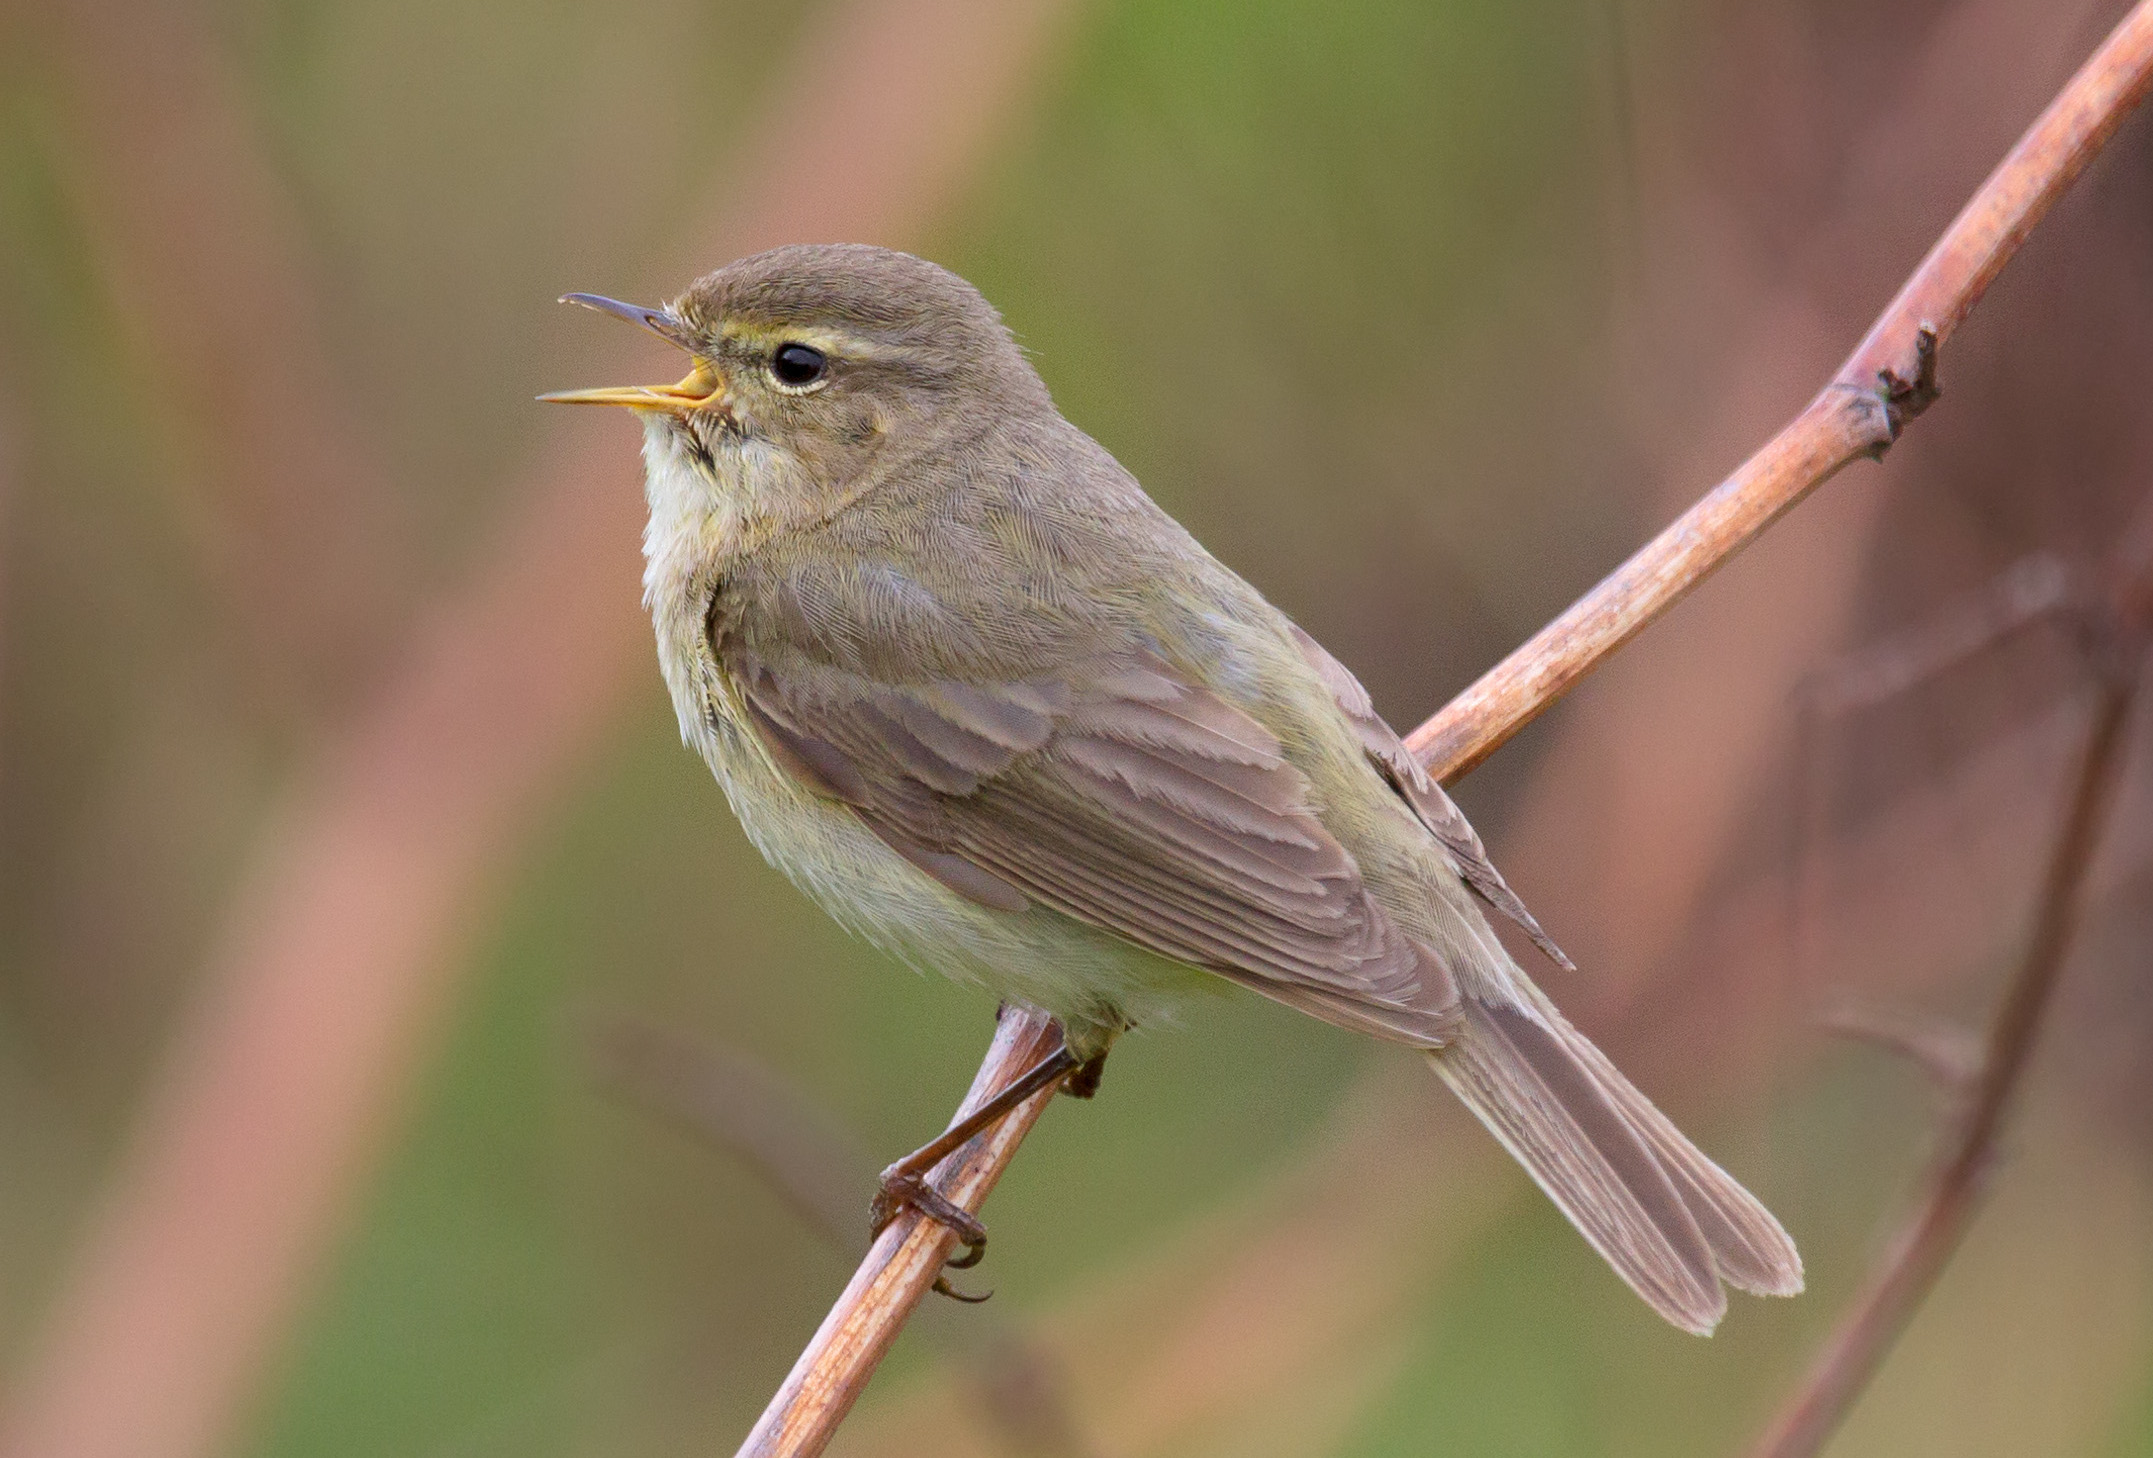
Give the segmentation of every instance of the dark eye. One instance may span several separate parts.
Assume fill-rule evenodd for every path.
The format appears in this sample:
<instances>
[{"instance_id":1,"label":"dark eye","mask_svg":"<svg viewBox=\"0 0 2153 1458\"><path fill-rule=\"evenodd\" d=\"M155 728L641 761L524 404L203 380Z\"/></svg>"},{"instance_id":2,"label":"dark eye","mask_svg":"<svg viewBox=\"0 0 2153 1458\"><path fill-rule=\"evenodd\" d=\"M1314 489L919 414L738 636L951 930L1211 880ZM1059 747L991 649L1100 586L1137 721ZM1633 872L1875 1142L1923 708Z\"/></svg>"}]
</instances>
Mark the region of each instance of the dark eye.
<instances>
[{"instance_id":1,"label":"dark eye","mask_svg":"<svg viewBox=\"0 0 2153 1458\"><path fill-rule=\"evenodd\" d=\"M785 386L799 388L813 384L823 378L827 368L827 357L819 350L803 343L791 342L779 346L772 356L771 369L776 380Z\"/></svg>"}]
</instances>

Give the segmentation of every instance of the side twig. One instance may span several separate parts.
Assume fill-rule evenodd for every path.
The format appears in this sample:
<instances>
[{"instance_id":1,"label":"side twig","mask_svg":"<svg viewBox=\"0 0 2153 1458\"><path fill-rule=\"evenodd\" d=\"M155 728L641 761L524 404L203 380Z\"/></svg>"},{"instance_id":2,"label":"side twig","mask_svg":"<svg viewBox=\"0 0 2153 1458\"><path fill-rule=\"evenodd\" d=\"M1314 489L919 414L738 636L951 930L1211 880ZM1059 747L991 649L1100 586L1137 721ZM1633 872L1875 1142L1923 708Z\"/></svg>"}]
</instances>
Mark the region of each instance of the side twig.
<instances>
[{"instance_id":1,"label":"side twig","mask_svg":"<svg viewBox=\"0 0 2153 1458\"><path fill-rule=\"evenodd\" d=\"M811 1230L847 1259L858 1261L868 1246L866 1226L859 1218L858 1192L872 1182L875 1170L866 1149L800 1093L744 1061L651 1022L609 1016L590 1031L586 1048L592 1074L603 1088L687 1130L708 1145L744 1162Z\"/></svg>"},{"instance_id":2,"label":"side twig","mask_svg":"<svg viewBox=\"0 0 2153 1458\"><path fill-rule=\"evenodd\" d=\"M834 1250L857 1263L870 1243L857 1195L873 1181L877 1169L862 1146L797 1089L722 1050L639 1020L609 1019L595 1030L590 1046L595 1073L609 1088L699 1137L707 1145L744 1162ZM1057 1356L1015 1322L996 1321L994 1311L954 1306L920 1311L915 1331L926 1335L966 1376L981 1416L1010 1452L1034 1458L1082 1458L1091 1452Z\"/></svg>"},{"instance_id":3,"label":"side twig","mask_svg":"<svg viewBox=\"0 0 2153 1458\"><path fill-rule=\"evenodd\" d=\"M1790 855L1791 926L1786 934L1787 985L1801 986L1817 962L1811 946L1824 901L1817 850L1823 841L1826 804L1822 767L1826 723L1882 705L1999 648L2023 632L2062 620L2080 622L2099 607L2081 573L2044 551L2021 559L1977 592L1926 621L1883 638L1804 676L1792 694L1797 771ZM1887 1016L1850 998L1818 1015L1825 1029L1892 1048L1927 1068L1941 1082L1964 1091L1979 1070L1979 1038L1965 1029L1942 1030Z\"/></svg>"},{"instance_id":4,"label":"side twig","mask_svg":"<svg viewBox=\"0 0 2153 1458\"><path fill-rule=\"evenodd\" d=\"M1951 1129L1920 1198L1796 1393L1752 1451L1752 1458L1808 1458L1819 1451L1868 1384L1955 1252L1980 1205L2004 1120L2018 1088L2081 915L2085 877L2111 812L2125 761L2123 732L2137 696L2153 574L2133 553L2114 570L2112 596L2095 607L2086 629L2099 690L2069 783L2066 812L2042 879L2028 943L1955 1111ZM2142 519L2139 539L2153 541L2153 512Z\"/></svg>"},{"instance_id":5,"label":"side twig","mask_svg":"<svg viewBox=\"0 0 2153 1458\"><path fill-rule=\"evenodd\" d=\"M1828 385L1792 423L1608 578L1407 737L1429 772L1450 783L1475 767L1819 485L1858 457L1880 458L1908 422L1937 398L1935 351L1954 333L2039 220L2078 177L2153 83L2153 0L2141 0L1986 180ZM901 1328L934 1283L955 1236L908 1213L883 1233L740 1450L741 1458L811 1458L823 1450ZM1004 1123L938 1165L931 1181L963 1208L975 1212L1051 1096L1043 1091ZM1041 1057L1059 1038L1051 1020L1031 1009L1008 1008L964 1108L976 1107L1030 1065L1013 1047Z\"/></svg>"}]
</instances>

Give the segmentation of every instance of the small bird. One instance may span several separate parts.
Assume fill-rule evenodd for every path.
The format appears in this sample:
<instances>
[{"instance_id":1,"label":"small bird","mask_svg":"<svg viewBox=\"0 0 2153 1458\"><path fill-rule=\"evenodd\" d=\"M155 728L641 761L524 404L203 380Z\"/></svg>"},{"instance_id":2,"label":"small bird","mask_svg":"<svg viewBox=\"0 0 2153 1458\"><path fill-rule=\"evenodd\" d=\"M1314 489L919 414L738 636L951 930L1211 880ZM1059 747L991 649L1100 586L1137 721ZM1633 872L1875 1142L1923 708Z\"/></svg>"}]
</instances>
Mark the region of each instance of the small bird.
<instances>
[{"instance_id":1,"label":"small bird","mask_svg":"<svg viewBox=\"0 0 2153 1458\"><path fill-rule=\"evenodd\" d=\"M971 982L1058 1019L1065 1047L1020 1084L1016 1097L1057 1082L1087 1093L1113 1040L1221 977L1331 1023L1415 1048L1635 1291L1676 1327L1709 1334L1727 1307L1723 1285L1787 1296L1803 1285L1797 1249L1772 1214L1693 1145L1573 1027L1507 954L1485 912L1507 916L1559 965L1570 965L1493 866L1478 836L1337 660L1161 510L1107 451L1063 417L995 309L955 274L911 255L862 245L796 245L730 263L661 309L574 294L566 298L638 323L687 353L693 368L677 384L561 392L547 401L630 407L641 417L647 480L644 595L684 739L705 758L759 851L845 927L905 961ZM985 1231L923 1181L933 1162L1016 1101L1008 1097L888 1171L877 1218L906 1202L955 1227L977 1261Z\"/></svg>"}]
</instances>

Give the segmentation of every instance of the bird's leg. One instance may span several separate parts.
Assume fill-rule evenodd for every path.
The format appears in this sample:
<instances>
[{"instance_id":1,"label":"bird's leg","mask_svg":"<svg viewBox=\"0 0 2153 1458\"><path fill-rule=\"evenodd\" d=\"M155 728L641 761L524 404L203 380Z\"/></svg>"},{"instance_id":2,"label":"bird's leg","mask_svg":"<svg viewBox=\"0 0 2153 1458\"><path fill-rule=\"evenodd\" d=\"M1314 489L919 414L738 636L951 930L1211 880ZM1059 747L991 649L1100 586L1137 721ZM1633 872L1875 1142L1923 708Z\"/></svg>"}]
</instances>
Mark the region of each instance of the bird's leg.
<instances>
[{"instance_id":1,"label":"bird's leg","mask_svg":"<svg viewBox=\"0 0 2153 1458\"><path fill-rule=\"evenodd\" d=\"M1100 1086L1107 1057L1118 1031L1109 1040L1106 1046L1082 1061L1071 1073L1061 1086L1061 1093L1075 1098L1089 1100L1095 1096ZM1122 1031L1133 1025L1125 1025Z\"/></svg>"},{"instance_id":2,"label":"bird's leg","mask_svg":"<svg viewBox=\"0 0 2153 1458\"><path fill-rule=\"evenodd\" d=\"M871 1212L871 1229L877 1236L907 1205L956 1232L966 1254L946 1262L951 1269L967 1269L980 1262L988 1239L980 1221L927 1182L926 1175L943 1159L1033 1095L1080 1070L1079 1060L1064 1045L1037 1063L1006 1088L930 1142L884 1169Z\"/></svg>"},{"instance_id":3,"label":"bird's leg","mask_svg":"<svg viewBox=\"0 0 2153 1458\"><path fill-rule=\"evenodd\" d=\"M1071 1097L1088 1100L1096 1095L1102 1078L1107 1054L1103 1051L1085 1060L1072 1071L1062 1086L1060 1092Z\"/></svg>"}]
</instances>

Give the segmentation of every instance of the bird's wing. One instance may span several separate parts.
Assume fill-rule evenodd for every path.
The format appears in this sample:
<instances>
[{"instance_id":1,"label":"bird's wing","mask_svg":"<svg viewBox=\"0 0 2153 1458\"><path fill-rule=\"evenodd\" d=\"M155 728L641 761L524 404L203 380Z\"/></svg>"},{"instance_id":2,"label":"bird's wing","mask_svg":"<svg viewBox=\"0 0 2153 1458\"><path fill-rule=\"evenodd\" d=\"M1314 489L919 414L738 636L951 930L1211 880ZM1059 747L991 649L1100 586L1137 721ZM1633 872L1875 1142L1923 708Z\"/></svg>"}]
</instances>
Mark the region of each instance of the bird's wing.
<instances>
[{"instance_id":1,"label":"bird's wing","mask_svg":"<svg viewBox=\"0 0 2153 1458\"><path fill-rule=\"evenodd\" d=\"M1017 913L1033 901L1175 960L1210 969L1332 1022L1429 1047L1444 1042L1458 1014L1456 987L1433 955L1411 941L1367 893L1354 860L1308 806L1308 784L1262 724L1144 650L1061 667L1053 676L1024 681L888 684L795 652L774 660L736 647L726 658L750 717L775 759L818 793L849 805L884 842L952 890L990 908Z\"/></svg>"},{"instance_id":2,"label":"bird's wing","mask_svg":"<svg viewBox=\"0 0 2153 1458\"><path fill-rule=\"evenodd\" d=\"M1449 851L1466 883L1489 905L1517 924L1553 962L1569 971L1576 966L1545 932L1497 870L1476 831L1443 789L1424 769L1392 728L1379 716L1367 691L1344 665L1297 625L1292 630L1298 644L1360 736L1365 752L1432 835Z\"/></svg>"}]
</instances>

